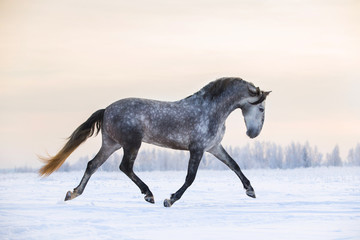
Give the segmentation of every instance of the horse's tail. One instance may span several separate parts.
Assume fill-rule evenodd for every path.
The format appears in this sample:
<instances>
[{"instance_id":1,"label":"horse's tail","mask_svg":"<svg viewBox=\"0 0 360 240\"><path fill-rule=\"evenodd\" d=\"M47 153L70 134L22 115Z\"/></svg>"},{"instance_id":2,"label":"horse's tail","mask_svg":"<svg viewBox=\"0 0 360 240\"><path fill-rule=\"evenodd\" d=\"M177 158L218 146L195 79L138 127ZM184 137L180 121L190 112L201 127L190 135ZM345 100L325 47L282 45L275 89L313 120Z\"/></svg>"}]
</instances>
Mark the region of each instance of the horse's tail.
<instances>
[{"instance_id":1,"label":"horse's tail","mask_svg":"<svg viewBox=\"0 0 360 240\"><path fill-rule=\"evenodd\" d=\"M48 176L59 168L65 161L72 152L82 143L88 138L92 136L93 134L97 135L101 128L103 120L105 109L101 109L92 114L87 121L82 124L73 132L68 141L65 145L55 156L47 158L39 157L42 161L46 163L39 171L39 173L42 177L44 175Z\"/></svg>"}]
</instances>

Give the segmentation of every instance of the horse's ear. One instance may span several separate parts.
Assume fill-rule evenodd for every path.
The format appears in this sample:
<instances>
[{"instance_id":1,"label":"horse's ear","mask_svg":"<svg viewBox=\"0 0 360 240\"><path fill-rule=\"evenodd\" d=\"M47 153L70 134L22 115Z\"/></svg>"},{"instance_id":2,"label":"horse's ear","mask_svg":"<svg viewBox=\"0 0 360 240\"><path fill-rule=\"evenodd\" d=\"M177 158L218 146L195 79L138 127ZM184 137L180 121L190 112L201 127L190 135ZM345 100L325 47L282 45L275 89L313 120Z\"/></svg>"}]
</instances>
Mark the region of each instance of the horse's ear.
<instances>
[{"instance_id":1,"label":"horse's ear","mask_svg":"<svg viewBox=\"0 0 360 240\"><path fill-rule=\"evenodd\" d=\"M259 103L263 102L270 93L272 91L265 92L261 91L259 98L259 99L254 102L249 102L250 104L255 105L259 104Z\"/></svg>"},{"instance_id":2,"label":"horse's ear","mask_svg":"<svg viewBox=\"0 0 360 240\"><path fill-rule=\"evenodd\" d=\"M248 86L248 90L251 96L256 96L260 95L260 91L259 87L255 87L251 82Z\"/></svg>"},{"instance_id":3,"label":"horse's ear","mask_svg":"<svg viewBox=\"0 0 360 240\"><path fill-rule=\"evenodd\" d=\"M268 91L263 93L266 98L272 91Z\"/></svg>"}]
</instances>

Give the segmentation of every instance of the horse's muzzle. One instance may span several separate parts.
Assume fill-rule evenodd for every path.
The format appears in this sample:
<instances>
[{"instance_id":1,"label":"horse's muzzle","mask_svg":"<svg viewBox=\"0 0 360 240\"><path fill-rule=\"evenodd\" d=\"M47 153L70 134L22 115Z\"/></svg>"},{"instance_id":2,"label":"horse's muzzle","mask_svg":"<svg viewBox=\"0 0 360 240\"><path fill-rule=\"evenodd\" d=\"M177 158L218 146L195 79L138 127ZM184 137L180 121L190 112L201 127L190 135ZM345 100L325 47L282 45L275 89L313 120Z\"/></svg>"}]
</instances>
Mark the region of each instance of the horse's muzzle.
<instances>
[{"instance_id":1,"label":"horse's muzzle","mask_svg":"<svg viewBox=\"0 0 360 240\"><path fill-rule=\"evenodd\" d=\"M246 133L250 138L254 138L258 136L259 135L259 131L252 129L250 131L249 129Z\"/></svg>"}]
</instances>

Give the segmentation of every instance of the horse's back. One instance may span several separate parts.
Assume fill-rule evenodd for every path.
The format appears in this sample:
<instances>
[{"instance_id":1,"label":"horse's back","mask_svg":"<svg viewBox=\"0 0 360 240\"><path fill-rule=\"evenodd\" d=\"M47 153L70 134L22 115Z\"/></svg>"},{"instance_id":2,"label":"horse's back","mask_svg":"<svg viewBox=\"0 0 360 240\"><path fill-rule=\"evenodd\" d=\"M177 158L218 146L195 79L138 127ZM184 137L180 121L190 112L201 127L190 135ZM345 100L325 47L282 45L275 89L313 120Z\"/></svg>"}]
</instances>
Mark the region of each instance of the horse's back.
<instances>
[{"instance_id":1,"label":"horse's back","mask_svg":"<svg viewBox=\"0 0 360 240\"><path fill-rule=\"evenodd\" d=\"M166 102L137 98L126 98L118 101L110 105L106 110L104 116L104 129L106 133L115 140L122 144L125 138L139 139L141 141L165 147L180 149L186 149L188 148L190 136L189 122L193 116L185 111L182 106L175 102Z\"/></svg>"}]
</instances>

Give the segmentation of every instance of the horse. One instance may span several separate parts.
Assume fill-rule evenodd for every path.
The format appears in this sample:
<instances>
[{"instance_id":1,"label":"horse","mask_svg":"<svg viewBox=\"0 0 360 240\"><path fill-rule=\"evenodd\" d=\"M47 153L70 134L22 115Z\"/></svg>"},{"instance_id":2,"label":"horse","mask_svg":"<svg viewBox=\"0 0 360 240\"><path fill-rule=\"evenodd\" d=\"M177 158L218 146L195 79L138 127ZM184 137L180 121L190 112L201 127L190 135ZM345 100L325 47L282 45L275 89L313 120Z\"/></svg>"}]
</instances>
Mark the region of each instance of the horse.
<instances>
[{"instance_id":1,"label":"horse","mask_svg":"<svg viewBox=\"0 0 360 240\"><path fill-rule=\"evenodd\" d=\"M39 158L46 163L39 171L40 176L48 176L59 168L73 151L88 138L95 134L95 137L101 129L102 137L102 144L100 150L92 160L88 162L85 172L78 186L71 191L66 192L65 201L71 200L82 194L92 174L116 151L123 147L123 157L119 168L124 173L138 186L146 201L150 203L155 203L154 197L148 186L134 173L133 166L142 142L173 149L190 151L190 157L185 182L180 189L171 195L169 199L164 199L163 206L169 207L179 200L187 189L194 181L203 154L207 152L213 155L235 172L241 181L248 197L256 198L255 192L249 181L243 173L238 165L226 151L221 143L225 132L225 122L230 113L239 108L241 108L247 130L246 133L250 138L254 138L260 134L264 123L265 107L265 100L270 92L261 91L258 87L240 78L228 77L218 79L209 83L200 90L192 95L179 101L170 102L136 98L127 98L114 102L106 108L95 112L71 134L68 141L64 146L55 156L46 158Z\"/></svg>"}]
</instances>

